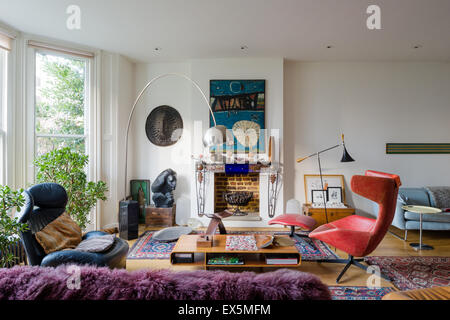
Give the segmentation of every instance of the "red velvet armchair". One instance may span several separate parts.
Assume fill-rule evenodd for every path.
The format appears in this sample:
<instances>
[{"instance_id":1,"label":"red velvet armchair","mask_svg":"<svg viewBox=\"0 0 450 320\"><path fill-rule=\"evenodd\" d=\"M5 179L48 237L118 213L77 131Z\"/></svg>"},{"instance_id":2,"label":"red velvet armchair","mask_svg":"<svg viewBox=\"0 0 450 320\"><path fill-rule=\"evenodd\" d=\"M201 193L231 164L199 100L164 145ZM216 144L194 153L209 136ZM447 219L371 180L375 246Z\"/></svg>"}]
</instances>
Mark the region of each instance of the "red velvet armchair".
<instances>
[{"instance_id":1,"label":"red velvet armchair","mask_svg":"<svg viewBox=\"0 0 450 320\"><path fill-rule=\"evenodd\" d=\"M395 213L398 190L401 184L400 179L398 175L368 170L364 176L358 175L352 177L351 182L351 187L352 191L379 204L379 213L377 219L373 219L355 215L349 216L339 220L320 226L310 233L309 237L320 240L345 252L349 255L348 259L327 260L322 262L342 263L346 263L346 265L336 280L337 284L342 276L352 264L367 271L367 266L358 262L364 259L357 259L353 257L362 257L366 256L375 250L384 237L393 219Z\"/></svg>"}]
</instances>

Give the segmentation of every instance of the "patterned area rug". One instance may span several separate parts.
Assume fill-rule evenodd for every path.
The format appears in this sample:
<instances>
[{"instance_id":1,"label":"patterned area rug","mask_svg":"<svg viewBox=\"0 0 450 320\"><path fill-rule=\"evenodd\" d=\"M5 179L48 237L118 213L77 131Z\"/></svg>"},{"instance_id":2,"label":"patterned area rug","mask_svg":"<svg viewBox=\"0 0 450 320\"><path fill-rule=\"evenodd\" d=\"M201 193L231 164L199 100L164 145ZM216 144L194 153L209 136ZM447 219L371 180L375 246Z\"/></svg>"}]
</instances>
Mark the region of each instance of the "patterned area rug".
<instances>
[{"instance_id":1,"label":"patterned area rug","mask_svg":"<svg viewBox=\"0 0 450 320\"><path fill-rule=\"evenodd\" d=\"M392 279L395 286L401 290L428 288L438 286L450 286L450 257L400 257L378 256L365 257L366 262L371 265L376 265L380 267L382 273L386 275Z\"/></svg>"},{"instance_id":2,"label":"patterned area rug","mask_svg":"<svg viewBox=\"0 0 450 320\"><path fill-rule=\"evenodd\" d=\"M160 242L151 239L154 231L146 231L135 243L130 250L126 259L170 259L170 254L176 243L177 242ZM295 240L295 245L301 254L303 261L312 261L322 259L337 259L338 257L326 244L319 240L307 238L306 237L299 241ZM233 234L284 234L288 235L288 232L233 232Z\"/></svg>"},{"instance_id":3,"label":"patterned area rug","mask_svg":"<svg viewBox=\"0 0 450 320\"><path fill-rule=\"evenodd\" d=\"M367 287L359 286L345 286L347 287L339 286L328 286L332 296L332 300L381 300L383 296L390 292L394 291L393 288L387 287L383 287L375 289L371 289Z\"/></svg>"}]
</instances>

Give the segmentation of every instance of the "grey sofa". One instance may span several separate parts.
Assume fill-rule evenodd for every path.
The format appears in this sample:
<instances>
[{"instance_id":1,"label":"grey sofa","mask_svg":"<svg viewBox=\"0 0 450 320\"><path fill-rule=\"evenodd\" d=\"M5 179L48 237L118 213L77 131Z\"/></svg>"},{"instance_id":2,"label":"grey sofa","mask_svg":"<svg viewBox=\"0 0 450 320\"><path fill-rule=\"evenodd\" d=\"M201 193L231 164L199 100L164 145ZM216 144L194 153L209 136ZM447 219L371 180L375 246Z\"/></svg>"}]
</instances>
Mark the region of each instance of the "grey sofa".
<instances>
[{"instance_id":1,"label":"grey sofa","mask_svg":"<svg viewBox=\"0 0 450 320\"><path fill-rule=\"evenodd\" d=\"M436 201L427 188L400 188L399 191L396 210L392 225L397 228L405 231L404 240L407 240L407 230L419 230L420 223L419 220L419 214L403 210L401 206L408 205L419 205L443 208L441 204L437 204ZM444 212L436 214L423 214L423 230L450 230L450 212ZM376 204L374 214L378 212Z\"/></svg>"}]
</instances>

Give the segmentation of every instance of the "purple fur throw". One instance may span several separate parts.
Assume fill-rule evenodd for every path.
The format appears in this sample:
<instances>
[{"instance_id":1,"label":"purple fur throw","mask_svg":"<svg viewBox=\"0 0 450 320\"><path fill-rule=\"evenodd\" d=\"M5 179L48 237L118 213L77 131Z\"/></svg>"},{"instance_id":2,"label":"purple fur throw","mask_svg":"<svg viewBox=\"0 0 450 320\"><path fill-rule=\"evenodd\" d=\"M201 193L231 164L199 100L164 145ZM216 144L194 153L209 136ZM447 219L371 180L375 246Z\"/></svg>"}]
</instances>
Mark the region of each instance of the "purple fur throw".
<instances>
[{"instance_id":1,"label":"purple fur throw","mask_svg":"<svg viewBox=\"0 0 450 320\"><path fill-rule=\"evenodd\" d=\"M75 282L71 280L74 274L68 267L62 266L55 268L45 267L17 266L10 269L0 269L0 300L9 299L32 300L38 299L57 300L74 300L83 299L92 300L117 299L135 300L148 299L203 300L241 300L264 299L270 300L291 299L295 300L326 299L331 299L328 287L312 274L291 270L282 269L272 272L258 274L251 272L233 273L219 270L211 271L184 271L176 272L168 270L144 270L129 272L125 270L91 267L87 266L81 267L79 289L73 288Z\"/></svg>"}]
</instances>

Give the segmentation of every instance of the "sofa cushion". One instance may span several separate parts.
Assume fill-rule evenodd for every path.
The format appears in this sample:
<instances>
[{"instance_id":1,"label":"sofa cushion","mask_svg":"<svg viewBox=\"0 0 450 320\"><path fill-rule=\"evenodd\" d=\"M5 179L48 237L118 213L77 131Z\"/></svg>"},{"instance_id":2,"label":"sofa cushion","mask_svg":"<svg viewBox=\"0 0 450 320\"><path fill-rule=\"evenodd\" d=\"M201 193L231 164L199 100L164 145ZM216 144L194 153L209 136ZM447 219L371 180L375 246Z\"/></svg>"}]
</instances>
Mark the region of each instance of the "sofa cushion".
<instances>
[{"instance_id":1,"label":"sofa cushion","mask_svg":"<svg viewBox=\"0 0 450 320\"><path fill-rule=\"evenodd\" d=\"M424 188L400 188L399 191L398 197L398 201L403 205L414 205L431 206L430 201L428 193L426 189Z\"/></svg>"},{"instance_id":2,"label":"sofa cushion","mask_svg":"<svg viewBox=\"0 0 450 320\"><path fill-rule=\"evenodd\" d=\"M439 208L450 208L450 187L425 187L429 194L431 206Z\"/></svg>"},{"instance_id":3,"label":"sofa cushion","mask_svg":"<svg viewBox=\"0 0 450 320\"><path fill-rule=\"evenodd\" d=\"M422 219L423 221L434 222L439 222L450 223L450 213L442 212L444 213L430 214L424 214L422 215ZM406 220L415 220L419 221L421 216L417 213L412 212L408 211L405 211L404 215Z\"/></svg>"},{"instance_id":4,"label":"sofa cushion","mask_svg":"<svg viewBox=\"0 0 450 320\"><path fill-rule=\"evenodd\" d=\"M103 252L107 250L113 245L114 241L115 235L101 235L103 236L91 237L89 238L84 240L79 243L75 250L79 251L88 252L96 252L98 253Z\"/></svg>"},{"instance_id":5,"label":"sofa cushion","mask_svg":"<svg viewBox=\"0 0 450 320\"><path fill-rule=\"evenodd\" d=\"M67 213L63 213L40 231L35 233L35 237L37 241L42 247L46 254L66 249L74 249L81 241L81 235L82 235L80 227L73 221Z\"/></svg>"}]
</instances>

